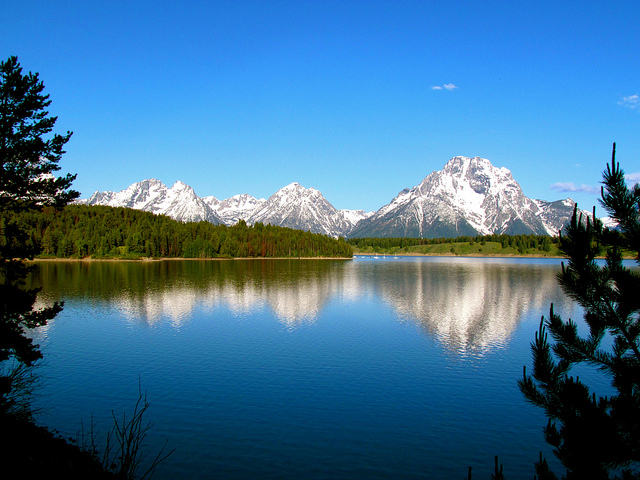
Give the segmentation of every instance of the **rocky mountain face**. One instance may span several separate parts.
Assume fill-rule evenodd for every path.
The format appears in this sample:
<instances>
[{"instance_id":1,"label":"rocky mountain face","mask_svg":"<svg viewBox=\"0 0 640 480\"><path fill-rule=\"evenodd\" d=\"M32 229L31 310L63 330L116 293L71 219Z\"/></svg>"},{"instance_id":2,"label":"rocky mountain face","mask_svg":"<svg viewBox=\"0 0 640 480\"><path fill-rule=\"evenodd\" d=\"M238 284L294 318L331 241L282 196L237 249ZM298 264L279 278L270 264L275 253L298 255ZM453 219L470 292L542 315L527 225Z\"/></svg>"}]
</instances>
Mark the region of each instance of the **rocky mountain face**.
<instances>
[{"instance_id":1,"label":"rocky mountain face","mask_svg":"<svg viewBox=\"0 0 640 480\"><path fill-rule=\"evenodd\" d=\"M247 224L261 223L311 231L336 237L345 235L352 230L356 223L368 215L362 210L357 211L349 210L338 210L326 200L318 190L311 188L306 188L297 183L292 183L278 191L248 217Z\"/></svg>"},{"instance_id":2,"label":"rocky mountain face","mask_svg":"<svg viewBox=\"0 0 640 480\"><path fill-rule=\"evenodd\" d=\"M213 196L203 197L204 202L211 207L221 219L224 224L228 225L232 225L236 223L241 219L247 220L253 212L260 208L266 201L265 199L257 199L250 195L246 194L238 194L224 200L220 201Z\"/></svg>"},{"instance_id":3,"label":"rocky mountain face","mask_svg":"<svg viewBox=\"0 0 640 480\"><path fill-rule=\"evenodd\" d=\"M169 188L160 181L155 179L149 179L134 184L121 192L95 192L89 199L77 201L77 203L92 205L101 205L131 208L169 216L177 220L187 222L207 221L216 224L224 223L212 208L201 198L197 196L191 187L179 181Z\"/></svg>"},{"instance_id":4,"label":"rocky mountain face","mask_svg":"<svg viewBox=\"0 0 640 480\"><path fill-rule=\"evenodd\" d=\"M439 171L431 173L417 186L402 191L387 205L378 210L374 215L364 219L349 233L349 237L424 237L428 238L484 235L493 233L506 234L543 234L556 235L572 214L574 202L570 200L551 202L528 199L507 168L495 168L488 160L480 158L454 157Z\"/></svg>"},{"instance_id":5,"label":"rocky mountain face","mask_svg":"<svg viewBox=\"0 0 640 480\"><path fill-rule=\"evenodd\" d=\"M95 192L91 198L78 203L128 207L167 215L181 221L207 221L217 224L233 225L243 218L248 224L262 223L312 231L332 236L367 237L424 237L428 238L484 235L493 233L506 234L556 234L570 218L575 204L569 199L552 202L528 199L508 169L494 167L488 160L477 157L471 158L458 156L449 160L442 170L431 173L419 185L402 190L391 202L375 212L366 213L362 210L338 210L317 190L293 183L281 189L267 199L257 199L247 194L237 195L222 201L212 196L199 198L191 187L177 181L170 189L156 179L139 182L120 192Z\"/></svg>"}]
</instances>

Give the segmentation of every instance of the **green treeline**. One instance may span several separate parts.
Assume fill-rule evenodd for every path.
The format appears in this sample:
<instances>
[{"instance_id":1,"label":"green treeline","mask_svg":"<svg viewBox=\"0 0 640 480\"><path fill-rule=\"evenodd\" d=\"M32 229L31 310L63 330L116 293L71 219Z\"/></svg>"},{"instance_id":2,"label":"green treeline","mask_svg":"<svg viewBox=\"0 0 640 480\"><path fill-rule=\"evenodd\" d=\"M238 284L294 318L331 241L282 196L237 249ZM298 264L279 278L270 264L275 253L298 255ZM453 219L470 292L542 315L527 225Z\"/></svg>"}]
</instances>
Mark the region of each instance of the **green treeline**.
<instances>
[{"instance_id":1,"label":"green treeline","mask_svg":"<svg viewBox=\"0 0 640 480\"><path fill-rule=\"evenodd\" d=\"M438 238L434 239L422 238L352 238L347 241L357 252L365 253L369 252L394 254L411 253L424 254L428 253L483 254L497 254L501 253L516 254L536 254L553 255L557 253L559 242L558 237L552 237L544 235L505 235L493 234L481 236L463 236L452 238Z\"/></svg>"},{"instance_id":2,"label":"green treeline","mask_svg":"<svg viewBox=\"0 0 640 480\"><path fill-rule=\"evenodd\" d=\"M352 257L353 251L345 240L308 232L258 223L250 227L242 220L230 227L203 222L182 223L165 216L131 209L102 206L69 205L60 210L48 207L39 210L3 213L0 219L0 242L6 242L5 227L13 223L20 225L27 233L26 243L40 252L42 257L70 258L133 258L150 257L159 258L272 257Z\"/></svg>"}]
</instances>

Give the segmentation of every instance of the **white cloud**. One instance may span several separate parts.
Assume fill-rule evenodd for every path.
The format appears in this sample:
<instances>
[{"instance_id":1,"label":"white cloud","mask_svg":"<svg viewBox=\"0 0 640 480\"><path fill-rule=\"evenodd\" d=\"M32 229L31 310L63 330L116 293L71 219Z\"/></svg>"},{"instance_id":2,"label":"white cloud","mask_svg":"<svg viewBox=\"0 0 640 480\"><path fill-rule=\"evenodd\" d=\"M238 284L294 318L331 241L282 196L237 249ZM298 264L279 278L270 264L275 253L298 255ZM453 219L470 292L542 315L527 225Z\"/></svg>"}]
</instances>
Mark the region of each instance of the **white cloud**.
<instances>
[{"instance_id":1,"label":"white cloud","mask_svg":"<svg viewBox=\"0 0 640 480\"><path fill-rule=\"evenodd\" d=\"M600 194L600 188L586 185L576 185L572 182L557 182L550 186L551 189L562 192L579 192L593 194Z\"/></svg>"},{"instance_id":2,"label":"white cloud","mask_svg":"<svg viewBox=\"0 0 640 480\"><path fill-rule=\"evenodd\" d=\"M601 191L601 187L590 186L585 184L577 185L572 182L558 182L550 185L550 189L561 192L575 192L592 194L596 195L600 195ZM640 182L640 172L635 172L633 173L625 173L625 179L628 185L632 186Z\"/></svg>"},{"instance_id":3,"label":"white cloud","mask_svg":"<svg viewBox=\"0 0 640 480\"><path fill-rule=\"evenodd\" d=\"M640 107L640 96L636 94L637 95L632 95L624 97L619 101L618 102L619 105L627 107L633 109Z\"/></svg>"},{"instance_id":4,"label":"white cloud","mask_svg":"<svg viewBox=\"0 0 640 480\"><path fill-rule=\"evenodd\" d=\"M458 88L457 86L452 83L448 83L441 86L432 86L431 88L434 90L442 90L444 89L450 91Z\"/></svg>"}]
</instances>

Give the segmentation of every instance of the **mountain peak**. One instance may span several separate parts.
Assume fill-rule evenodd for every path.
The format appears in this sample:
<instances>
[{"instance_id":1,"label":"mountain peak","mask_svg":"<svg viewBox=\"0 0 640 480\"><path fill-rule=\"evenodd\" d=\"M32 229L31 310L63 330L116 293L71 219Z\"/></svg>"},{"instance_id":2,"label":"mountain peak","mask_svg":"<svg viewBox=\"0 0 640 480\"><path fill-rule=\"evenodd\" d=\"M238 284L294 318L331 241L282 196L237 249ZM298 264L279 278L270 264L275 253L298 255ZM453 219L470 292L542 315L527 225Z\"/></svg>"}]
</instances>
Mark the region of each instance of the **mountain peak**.
<instances>
[{"instance_id":1,"label":"mountain peak","mask_svg":"<svg viewBox=\"0 0 640 480\"><path fill-rule=\"evenodd\" d=\"M517 234L522 233L547 234L555 235L571 215L571 208L564 204L534 201L526 197L508 169L494 167L489 160L479 157L456 156L449 160L440 171L431 172L418 186L401 192L387 205L381 208L376 214L361 221L349 235L363 237L375 236L418 237L447 237L485 235L495 233Z\"/></svg>"},{"instance_id":2,"label":"mountain peak","mask_svg":"<svg viewBox=\"0 0 640 480\"><path fill-rule=\"evenodd\" d=\"M459 173L464 177L470 170L473 174L479 171L492 171L499 172L503 175L509 175L511 171L503 167L496 167L487 159L477 156L473 157L457 156L450 159L444 166L442 171L454 174Z\"/></svg>"},{"instance_id":3,"label":"mountain peak","mask_svg":"<svg viewBox=\"0 0 640 480\"><path fill-rule=\"evenodd\" d=\"M367 215L363 212L338 210L325 199L321 192L313 188L305 188L296 181L281 189L273 195L257 209L253 213L247 220L247 223L253 224L258 222L292 228L307 230L336 237L347 234L359 220Z\"/></svg>"},{"instance_id":4,"label":"mountain peak","mask_svg":"<svg viewBox=\"0 0 640 480\"><path fill-rule=\"evenodd\" d=\"M294 182L280 189L279 191L292 191L307 192L318 191L313 188L307 188L297 182Z\"/></svg>"}]
</instances>

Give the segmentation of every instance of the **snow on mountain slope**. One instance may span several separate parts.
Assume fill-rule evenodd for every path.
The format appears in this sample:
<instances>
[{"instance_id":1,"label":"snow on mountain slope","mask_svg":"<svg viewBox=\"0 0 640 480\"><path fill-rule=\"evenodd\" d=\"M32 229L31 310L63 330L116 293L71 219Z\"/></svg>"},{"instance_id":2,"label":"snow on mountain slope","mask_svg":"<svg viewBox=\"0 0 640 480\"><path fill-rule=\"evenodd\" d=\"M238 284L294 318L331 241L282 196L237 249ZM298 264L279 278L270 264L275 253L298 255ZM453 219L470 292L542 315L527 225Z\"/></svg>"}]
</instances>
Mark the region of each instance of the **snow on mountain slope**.
<instances>
[{"instance_id":1,"label":"snow on mountain slope","mask_svg":"<svg viewBox=\"0 0 640 480\"><path fill-rule=\"evenodd\" d=\"M337 211L343 216L345 221L351 225L350 230L356 225L359 221L369 217L376 213L372 211L370 212L366 212L361 209L357 210L341 209Z\"/></svg>"},{"instance_id":2,"label":"snow on mountain slope","mask_svg":"<svg viewBox=\"0 0 640 480\"><path fill-rule=\"evenodd\" d=\"M495 233L514 234L529 233L554 235L570 217L574 205L570 200L555 202L534 201L526 197L508 169L494 167L488 160L479 157L471 158L459 156L449 160L442 170L431 173L417 186L402 191L387 205L370 217L359 222L349 236L356 237L382 236L387 237L449 237Z\"/></svg>"},{"instance_id":3,"label":"snow on mountain slope","mask_svg":"<svg viewBox=\"0 0 640 480\"><path fill-rule=\"evenodd\" d=\"M570 198L568 199L551 202L540 200L533 200L540 210L536 213L539 217L549 235L554 236L558 234L562 227L571 217L571 215L575 206L575 202ZM583 210L583 219L585 214L586 215L592 216Z\"/></svg>"},{"instance_id":4,"label":"snow on mountain slope","mask_svg":"<svg viewBox=\"0 0 640 480\"><path fill-rule=\"evenodd\" d=\"M116 207L124 207L146 211L158 214L163 214L180 221L208 221L215 224L223 223L216 213L199 197L195 193L191 187L179 181L169 188L157 179L149 179L134 184L126 189L119 192L96 192L87 200L81 200L77 202L89 205L104 205Z\"/></svg>"},{"instance_id":5,"label":"snow on mountain slope","mask_svg":"<svg viewBox=\"0 0 640 480\"><path fill-rule=\"evenodd\" d=\"M308 189L296 182L284 187L274 194L251 215L246 222L250 224L261 223L306 230L336 237L347 234L354 227L354 222L366 215L363 211L338 210L326 200L318 190L312 188Z\"/></svg>"},{"instance_id":6,"label":"snow on mountain slope","mask_svg":"<svg viewBox=\"0 0 640 480\"><path fill-rule=\"evenodd\" d=\"M232 225L236 223L241 219L247 219L267 201L264 199L257 199L250 195L246 194L239 194L218 202L216 206L211 205L213 209L226 225ZM214 197L206 197L210 198Z\"/></svg>"}]
</instances>

